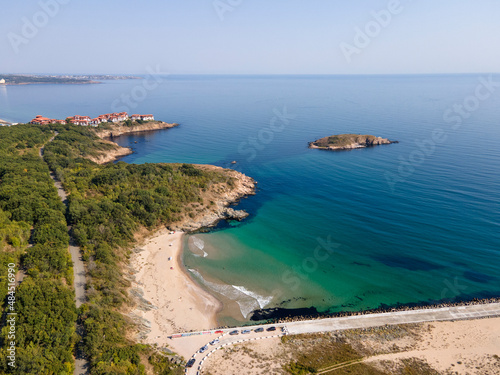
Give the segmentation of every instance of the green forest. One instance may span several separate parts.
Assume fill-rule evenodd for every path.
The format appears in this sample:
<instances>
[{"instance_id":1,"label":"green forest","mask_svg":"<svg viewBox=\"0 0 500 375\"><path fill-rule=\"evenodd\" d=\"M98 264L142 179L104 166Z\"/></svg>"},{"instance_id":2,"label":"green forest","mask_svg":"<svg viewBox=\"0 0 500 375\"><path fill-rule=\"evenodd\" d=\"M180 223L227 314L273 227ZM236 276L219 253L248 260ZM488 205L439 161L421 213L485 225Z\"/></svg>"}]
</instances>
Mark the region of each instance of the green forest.
<instances>
[{"instance_id":1,"label":"green forest","mask_svg":"<svg viewBox=\"0 0 500 375\"><path fill-rule=\"evenodd\" d=\"M16 311L19 315L17 330L17 369L9 368L4 351L0 365L0 372L8 373L67 374L72 373L74 351L83 351L89 359L91 374L143 374L147 366L159 374L176 374L183 369L172 365L150 347L131 342L125 333L133 331L133 326L119 311L131 303L127 291L129 283L122 275L122 269L129 256L134 243L134 233L143 228L151 230L168 225L184 216L188 205L202 207L204 203L200 195L214 184L233 184L233 180L222 172L203 171L189 164L153 164L131 165L121 162L115 164L99 165L86 158L108 152L114 145L103 142L89 129L71 125L55 125L51 127L23 125L0 128L0 291L6 308L7 283L5 266L14 261L26 275L16 292ZM70 234L81 249L87 269L87 302L77 310L74 303L74 293L72 289L73 271L68 249L68 225L72 228ZM50 176L51 170L60 180L69 196L67 209L58 196ZM75 329L77 321L83 328L83 338L79 337ZM2 331L3 349L7 331L4 318ZM42 160L38 151L44 143L45 148Z\"/></svg>"},{"instance_id":2,"label":"green forest","mask_svg":"<svg viewBox=\"0 0 500 375\"><path fill-rule=\"evenodd\" d=\"M20 274L25 274L24 280L15 292L16 332L16 368L8 366L6 348L8 341L4 315L0 337L0 371L4 373L27 374L33 373L44 374L71 374L73 370L73 349L76 342L75 325L77 314L73 298L71 261L67 250L69 239L66 227L65 209L50 178L48 165L38 156L39 148L52 137L52 132L48 129L28 125L24 126L0 128L0 293L5 303L7 291L7 264L15 263Z\"/></svg>"}]
</instances>

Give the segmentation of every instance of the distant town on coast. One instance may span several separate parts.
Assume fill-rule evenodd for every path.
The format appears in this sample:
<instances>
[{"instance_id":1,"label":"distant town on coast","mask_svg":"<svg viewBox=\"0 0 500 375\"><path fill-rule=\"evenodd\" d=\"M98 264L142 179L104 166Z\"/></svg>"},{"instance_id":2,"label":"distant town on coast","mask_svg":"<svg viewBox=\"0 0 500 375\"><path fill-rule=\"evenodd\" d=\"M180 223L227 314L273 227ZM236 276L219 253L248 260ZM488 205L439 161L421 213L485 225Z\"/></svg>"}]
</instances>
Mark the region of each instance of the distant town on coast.
<instances>
[{"instance_id":1,"label":"distant town on coast","mask_svg":"<svg viewBox=\"0 0 500 375\"><path fill-rule=\"evenodd\" d=\"M102 123L116 123L125 121L129 120L134 121L155 121L154 115L150 114L144 115L138 114L134 114L129 116L127 112L122 112L120 113L112 113L100 115L96 118L92 118L88 116L81 116L77 115L69 117L64 120L47 118L41 115L36 116L35 118L30 121L30 124L42 125L55 124L63 124L70 123L75 125L88 126L97 126Z\"/></svg>"}]
</instances>

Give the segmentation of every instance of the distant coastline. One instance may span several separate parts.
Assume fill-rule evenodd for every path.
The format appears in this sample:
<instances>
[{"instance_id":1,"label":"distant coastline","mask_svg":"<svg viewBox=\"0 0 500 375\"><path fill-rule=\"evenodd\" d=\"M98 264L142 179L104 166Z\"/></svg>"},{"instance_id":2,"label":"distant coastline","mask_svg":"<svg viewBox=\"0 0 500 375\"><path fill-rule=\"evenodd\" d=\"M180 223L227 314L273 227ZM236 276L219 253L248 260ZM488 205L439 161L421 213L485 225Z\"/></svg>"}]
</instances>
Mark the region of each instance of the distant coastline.
<instances>
[{"instance_id":1,"label":"distant coastline","mask_svg":"<svg viewBox=\"0 0 500 375\"><path fill-rule=\"evenodd\" d=\"M19 85L46 84L99 84L106 80L140 79L140 77L134 76L124 76L102 75L46 75L24 74L0 74L0 85L8 86Z\"/></svg>"},{"instance_id":2,"label":"distant coastline","mask_svg":"<svg viewBox=\"0 0 500 375\"><path fill-rule=\"evenodd\" d=\"M82 81L78 82L7 82L2 85L9 86L15 86L36 85L49 85L53 84L66 85L77 85L96 84L100 84L103 82L97 81Z\"/></svg>"}]
</instances>

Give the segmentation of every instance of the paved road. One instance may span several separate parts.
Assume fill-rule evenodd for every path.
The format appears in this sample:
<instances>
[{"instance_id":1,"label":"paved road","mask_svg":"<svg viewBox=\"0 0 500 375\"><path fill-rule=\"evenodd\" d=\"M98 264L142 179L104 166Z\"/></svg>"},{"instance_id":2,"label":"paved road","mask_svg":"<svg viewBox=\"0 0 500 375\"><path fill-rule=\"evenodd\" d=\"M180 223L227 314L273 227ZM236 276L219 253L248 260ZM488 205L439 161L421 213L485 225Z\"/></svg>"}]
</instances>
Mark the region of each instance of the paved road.
<instances>
[{"instance_id":1,"label":"paved road","mask_svg":"<svg viewBox=\"0 0 500 375\"><path fill-rule=\"evenodd\" d=\"M86 283L86 272L80 249L75 243L72 237L70 237L70 243L69 250L73 264L74 278L75 302L77 309L86 301L85 291ZM88 368L89 365L87 360L82 357L75 358L75 368L74 375L84 375L89 373ZM50 177L52 178L54 185L57 189L58 195L62 201L67 206L68 204L67 195L60 181L58 181L56 175L52 172L50 172ZM39 149L39 155L43 160L44 146ZM82 332L82 327L77 325L77 331L80 335ZM56 133L47 143L51 142L57 135ZM70 233L72 227L68 225L68 232Z\"/></svg>"},{"instance_id":2,"label":"paved road","mask_svg":"<svg viewBox=\"0 0 500 375\"><path fill-rule=\"evenodd\" d=\"M281 336L286 333L280 331L283 326L287 334L296 334L326 332L351 329L366 328L388 325L468 319L473 319L500 316L500 303L492 303L490 304L424 309L373 314L336 318L331 318L284 323L272 325L252 326L253 330L259 327L264 328L264 332L258 333L240 334L233 337L227 334L234 329L240 330L249 329L249 326L223 330L224 334L219 336L220 342L214 346L210 345L204 353L195 352L192 357L196 361L193 367L186 369L186 374L191 375L199 374L205 362L213 352L226 346L243 342ZM171 339L175 348L175 340L193 340L198 346L193 351L200 350L199 341L200 336L194 336ZM207 343L217 337L216 335L208 335L204 337ZM272 326L277 327L277 331L269 332L265 330Z\"/></svg>"},{"instance_id":3,"label":"paved road","mask_svg":"<svg viewBox=\"0 0 500 375\"><path fill-rule=\"evenodd\" d=\"M363 315L340 318L333 318L309 321L288 323L286 326L291 334L310 333L349 329L366 328L391 324L401 324L451 320L470 319L495 316L500 316L500 303L489 304L451 307L405 311Z\"/></svg>"},{"instance_id":4,"label":"paved road","mask_svg":"<svg viewBox=\"0 0 500 375\"><path fill-rule=\"evenodd\" d=\"M81 306L86 300L85 294L86 278L86 273L84 263L82 258L81 253L80 247L77 246L72 237L70 237L70 244L69 249L71 256L73 264L74 276L74 280L75 300L77 308ZM58 191L58 194L64 204L67 206L67 195L61 184L57 179L55 175L51 172L50 176L53 180L54 184ZM68 232L70 232L72 227L68 225Z\"/></svg>"},{"instance_id":5,"label":"paved road","mask_svg":"<svg viewBox=\"0 0 500 375\"><path fill-rule=\"evenodd\" d=\"M75 243L71 237L69 249L73 263L74 273L74 278L75 300L77 309L86 301L85 296L86 276L84 264L81 254L80 248ZM59 196L63 203L67 206L68 202L67 199L67 195L60 181L58 181L56 175L52 172L49 173L57 190ZM43 158L44 146L40 148L39 154L41 158ZM57 135L56 133L47 143L51 142ZM68 226L68 232L71 232L71 226Z\"/></svg>"}]
</instances>

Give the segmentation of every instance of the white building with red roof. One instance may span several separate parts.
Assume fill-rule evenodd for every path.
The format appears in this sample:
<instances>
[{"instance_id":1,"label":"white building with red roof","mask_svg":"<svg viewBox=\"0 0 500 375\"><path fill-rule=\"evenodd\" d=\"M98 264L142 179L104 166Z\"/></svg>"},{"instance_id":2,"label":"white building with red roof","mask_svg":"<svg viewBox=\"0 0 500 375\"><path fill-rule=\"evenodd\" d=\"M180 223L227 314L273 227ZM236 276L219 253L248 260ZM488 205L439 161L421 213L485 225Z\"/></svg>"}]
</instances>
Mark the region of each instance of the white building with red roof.
<instances>
[{"instance_id":1,"label":"white building with red roof","mask_svg":"<svg viewBox=\"0 0 500 375\"><path fill-rule=\"evenodd\" d=\"M83 116L77 115L68 118L71 123L76 125L87 126L97 126L101 123L111 122L116 123L125 121L130 119L133 121L141 120L144 121L153 121L155 117L151 114L145 115L136 114L129 116L127 112L123 112L119 113L110 113L101 115L95 118L92 118L88 116ZM48 124L64 124L67 122L64 120L60 120L50 119L39 115L29 123L34 124L44 125Z\"/></svg>"},{"instance_id":2,"label":"white building with red roof","mask_svg":"<svg viewBox=\"0 0 500 375\"><path fill-rule=\"evenodd\" d=\"M43 115L37 115L34 119L30 121L30 124L44 125L53 124L64 124L65 122L65 120L50 119L42 116Z\"/></svg>"}]
</instances>

